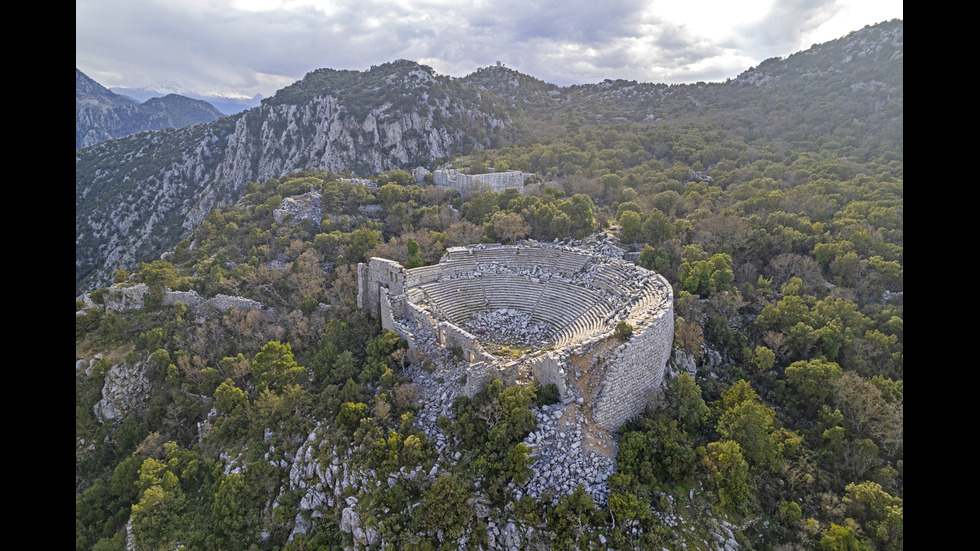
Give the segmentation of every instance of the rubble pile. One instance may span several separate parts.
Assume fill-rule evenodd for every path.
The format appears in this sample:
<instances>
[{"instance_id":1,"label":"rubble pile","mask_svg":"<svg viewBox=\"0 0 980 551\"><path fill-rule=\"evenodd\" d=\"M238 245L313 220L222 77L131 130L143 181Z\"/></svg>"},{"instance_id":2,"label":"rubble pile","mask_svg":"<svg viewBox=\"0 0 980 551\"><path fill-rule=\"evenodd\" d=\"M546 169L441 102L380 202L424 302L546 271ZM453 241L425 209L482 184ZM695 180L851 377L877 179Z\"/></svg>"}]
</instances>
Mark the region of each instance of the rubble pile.
<instances>
[{"instance_id":1,"label":"rubble pile","mask_svg":"<svg viewBox=\"0 0 980 551\"><path fill-rule=\"evenodd\" d=\"M481 311L463 323L461 327L481 339L485 346L489 343L527 347L534 349L540 349L547 346L550 332L550 324L543 322L534 323L530 313L512 309L499 309L490 311Z\"/></svg>"}]
</instances>

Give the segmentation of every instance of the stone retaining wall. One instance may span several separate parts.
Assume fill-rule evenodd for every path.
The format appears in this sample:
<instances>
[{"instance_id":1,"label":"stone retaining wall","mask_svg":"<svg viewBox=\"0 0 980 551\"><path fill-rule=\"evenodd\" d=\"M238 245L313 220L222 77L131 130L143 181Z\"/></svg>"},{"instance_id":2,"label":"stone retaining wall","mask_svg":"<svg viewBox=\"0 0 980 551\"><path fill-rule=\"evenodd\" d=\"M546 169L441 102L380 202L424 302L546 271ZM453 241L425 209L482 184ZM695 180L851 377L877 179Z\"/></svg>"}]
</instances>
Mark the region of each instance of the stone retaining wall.
<instances>
[{"instance_id":1,"label":"stone retaining wall","mask_svg":"<svg viewBox=\"0 0 980 551\"><path fill-rule=\"evenodd\" d=\"M611 360L593 409L595 422L598 426L613 430L630 418L642 412L647 402L654 398L660 387L666 363L670 356L674 330L672 302L669 302L650 323L634 332L631 339L619 347Z\"/></svg>"}]
</instances>

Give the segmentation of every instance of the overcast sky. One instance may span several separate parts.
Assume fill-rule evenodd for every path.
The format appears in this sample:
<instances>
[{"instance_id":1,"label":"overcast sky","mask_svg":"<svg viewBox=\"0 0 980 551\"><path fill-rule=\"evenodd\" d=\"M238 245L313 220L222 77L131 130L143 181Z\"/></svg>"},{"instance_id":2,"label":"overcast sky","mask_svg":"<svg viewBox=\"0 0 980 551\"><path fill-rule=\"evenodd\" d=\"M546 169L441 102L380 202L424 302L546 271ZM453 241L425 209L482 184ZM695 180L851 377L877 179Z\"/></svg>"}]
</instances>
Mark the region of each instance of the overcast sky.
<instances>
[{"instance_id":1,"label":"overcast sky","mask_svg":"<svg viewBox=\"0 0 980 551\"><path fill-rule=\"evenodd\" d=\"M788 55L872 24L903 16L903 0L282 0L76 0L76 67L105 87L143 87L186 93L267 97L316 68L367 70L370 66L405 58L431 66L437 73L460 77L498 61L518 71L558 85L598 82L608 77L649 82L683 83L730 79L767 58Z\"/></svg>"}]
</instances>

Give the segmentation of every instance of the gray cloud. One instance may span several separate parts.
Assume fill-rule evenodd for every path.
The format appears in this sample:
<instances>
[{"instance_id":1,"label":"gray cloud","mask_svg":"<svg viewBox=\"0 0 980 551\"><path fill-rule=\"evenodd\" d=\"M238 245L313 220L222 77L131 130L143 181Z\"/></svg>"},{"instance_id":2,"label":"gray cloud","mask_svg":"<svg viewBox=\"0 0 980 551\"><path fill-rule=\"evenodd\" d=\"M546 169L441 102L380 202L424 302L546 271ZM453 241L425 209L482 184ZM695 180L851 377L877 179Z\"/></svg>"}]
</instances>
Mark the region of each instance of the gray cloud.
<instances>
[{"instance_id":1,"label":"gray cloud","mask_svg":"<svg viewBox=\"0 0 980 551\"><path fill-rule=\"evenodd\" d=\"M795 52L791 51L798 46L802 37L830 19L841 10L838 0L785 0L775 3L761 20L750 25L741 26L737 29L738 39L732 46L762 57L785 56Z\"/></svg>"},{"instance_id":2,"label":"gray cloud","mask_svg":"<svg viewBox=\"0 0 980 551\"><path fill-rule=\"evenodd\" d=\"M506 26L513 29L513 37L519 41L542 39L563 42L572 42L596 46L610 43L620 37L634 35L643 3L635 0L623 0L603 2L596 2L592 0L581 0L557 1L553 0L548 2L539 2L523 8L521 2L514 2L504 6L508 13L519 13L521 17L508 20Z\"/></svg>"}]
</instances>

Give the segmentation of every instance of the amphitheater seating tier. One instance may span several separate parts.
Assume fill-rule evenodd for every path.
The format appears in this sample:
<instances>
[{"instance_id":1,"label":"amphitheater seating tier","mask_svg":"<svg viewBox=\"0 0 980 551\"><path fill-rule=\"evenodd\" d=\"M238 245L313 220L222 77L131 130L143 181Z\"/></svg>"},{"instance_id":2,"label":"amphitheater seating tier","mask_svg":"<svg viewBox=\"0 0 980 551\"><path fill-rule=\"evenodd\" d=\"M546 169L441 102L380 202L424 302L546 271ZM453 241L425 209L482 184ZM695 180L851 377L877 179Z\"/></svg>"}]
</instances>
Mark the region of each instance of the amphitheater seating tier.
<instances>
[{"instance_id":1,"label":"amphitheater seating tier","mask_svg":"<svg viewBox=\"0 0 980 551\"><path fill-rule=\"evenodd\" d=\"M546 322L550 328L549 338L559 348L612 329L613 322L634 312L638 314L657 305L663 290L650 278L637 279L634 266L621 262L608 262L578 251L553 247L491 247L469 249L451 249L440 264L410 271L408 286L421 282L409 296L409 300L417 303L424 297L448 320L459 325L481 310L511 309L529 313L535 323Z\"/></svg>"}]
</instances>

